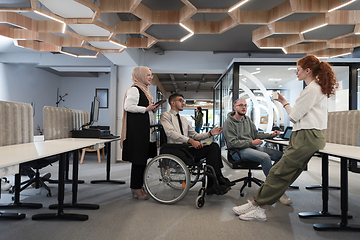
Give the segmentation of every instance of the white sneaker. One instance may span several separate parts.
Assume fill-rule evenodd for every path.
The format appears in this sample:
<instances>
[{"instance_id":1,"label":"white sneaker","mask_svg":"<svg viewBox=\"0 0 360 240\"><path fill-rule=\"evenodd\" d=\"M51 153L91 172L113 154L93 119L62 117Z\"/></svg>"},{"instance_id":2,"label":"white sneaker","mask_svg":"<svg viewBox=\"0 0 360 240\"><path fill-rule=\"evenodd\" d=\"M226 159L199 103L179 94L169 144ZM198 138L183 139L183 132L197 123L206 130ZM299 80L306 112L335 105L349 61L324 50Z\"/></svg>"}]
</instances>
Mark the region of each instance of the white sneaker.
<instances>
[{"instance_id":1,"label":"white sneaker","mask_svg":"<svg viewBox=\"0 0 360 240\"><path fill-rule=\"evenodd\" d=\"M256 209L244 214L240 215L239 218L240 219L246 221L267 221L266 215L265 213L265 209L263 209L257 206Z\"/></svg>"},{"instance_id":2,"label":"white sneaker","mask_svg":"<svg viewBox=\"0 0 360 240\"><path fill-rule=\"evenodd\" d=\"M1 190L5 191L9 190L12 186L10 183L6 182L2 179L1 180Z\"/></svg>"},{"instance_id":3,"label":"white sneaker","mask_svg":"<svg viewBox=\"0 0 360 240\"><path fill-rule=\"evenodd\" d=\"M241 215L247 213L256 209L257 207L258 206L254 206L250 200L248 200L248 203L238 206L232 208L233 212L238 215Z\"/></svg>"},{"instance_id":4,"label":"white sneaker","mask_svg":"<svg viewBox=\"0 0 360 240\"><path fill-rule=\"evenodd\" d=\"M279 202L283 204L284 205L289 205L293 203L289 197L284 193L279 200Z\"/></svg>"}]
</instances>

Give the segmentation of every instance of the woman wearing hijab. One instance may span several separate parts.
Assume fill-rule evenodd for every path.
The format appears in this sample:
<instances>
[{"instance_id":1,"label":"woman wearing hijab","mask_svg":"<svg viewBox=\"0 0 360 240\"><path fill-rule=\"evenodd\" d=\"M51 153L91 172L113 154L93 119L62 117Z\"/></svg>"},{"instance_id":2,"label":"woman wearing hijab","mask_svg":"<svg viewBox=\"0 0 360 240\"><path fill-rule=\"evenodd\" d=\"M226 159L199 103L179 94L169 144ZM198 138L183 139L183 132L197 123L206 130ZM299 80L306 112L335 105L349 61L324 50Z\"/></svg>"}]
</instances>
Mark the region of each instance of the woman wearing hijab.
<instances>
[{"instance_id":1,"label":"woman wearing hijab","mask_svg":"<svg viewBox=\"0 0 360 240\"><path fill-rule=\"evenodd\" d=\"M143 66L135 67L132 72L132 80L134 83L127 91L124 98L124 110L122 122L121 146L123 150L122 156L123 160L132 162L130 186L133 198L137 198L144 201L150 197L145 192L143 186L144 179L143 179L145 167L147 163L147 159L156 156L156 138L155 133L151 133L150 125L155 124L156 119L155 114L159 107L159 105L153 104L153 99L149 90L150 85L153 77L150 68Z\"/></svg>"}]
</instances>

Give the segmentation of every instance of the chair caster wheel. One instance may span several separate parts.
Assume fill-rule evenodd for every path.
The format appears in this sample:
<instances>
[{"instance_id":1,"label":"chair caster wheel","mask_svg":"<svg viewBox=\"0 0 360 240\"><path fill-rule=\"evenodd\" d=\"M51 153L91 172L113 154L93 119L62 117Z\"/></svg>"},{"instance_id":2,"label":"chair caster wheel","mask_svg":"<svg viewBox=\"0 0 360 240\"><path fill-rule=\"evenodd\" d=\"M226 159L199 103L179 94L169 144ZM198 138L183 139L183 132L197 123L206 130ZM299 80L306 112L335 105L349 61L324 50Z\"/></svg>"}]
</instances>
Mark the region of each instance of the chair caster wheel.
<instances>
[{"instance_id":1,"label":"chair caster wheel","mask_svg":"<svg viewBox=\"0 0 360 240\"><path fill-rule=\"evenodd\" d=\"M47 197L51 197L53 195L51 193L47 193Z\"/></svg>"},{"instance_id":2,"label":"chair caster wheel","mask_svg":"<svg viewBox=\"0 0 360 240\"><path fill-rule=\"evenodd\" d=\"M205 202L205 198L202 196L198 196L196 199L196 206L198 209L204 206Z\"/></svg>"},{"instance_id":3,"label":"chair caster wheel","mask_svg":"<svg viewBox=\"0 0 360 240\"><path fill-rule=\"evenodd\" d=\"M14 187L12 187L7 191L11 194L14 193Z\"/></svg>"},{"instance_id":4,"label":"chair caster wheel","mask_svg":"<svg viewBox=\"0 0 360 240\"><path fill-rule=\"evenodd\" d=\"M244 193L240 193L240 196L243 197L244 197Z\"/></svg>"}]
</instances>

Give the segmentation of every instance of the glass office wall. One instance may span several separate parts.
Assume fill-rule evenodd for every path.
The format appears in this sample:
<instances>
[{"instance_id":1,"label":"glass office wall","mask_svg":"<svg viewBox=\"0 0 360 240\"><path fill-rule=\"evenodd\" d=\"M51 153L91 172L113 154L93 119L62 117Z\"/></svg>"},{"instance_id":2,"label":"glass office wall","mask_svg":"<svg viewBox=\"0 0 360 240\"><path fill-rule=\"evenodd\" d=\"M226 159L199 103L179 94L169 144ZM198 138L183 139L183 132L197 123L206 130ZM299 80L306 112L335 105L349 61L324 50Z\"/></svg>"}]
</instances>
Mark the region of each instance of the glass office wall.
<instances>
[{"instance_id":1,"label":"glass office wall","mask_svg":"<svg viewBox=\"0 0 360 240\"><path fill-rule=\"evenodd\" d=\"M360 103L359 105L360 99L360 68L357 68L356 73L357 71L357 110L360 110Z\"/></svg>"},{"instance_id":2,"label":"glass office wall","mask_svg":"<svg viewBox=\"0 0 360 240\"><path fill-rule=\"evenodd\" d=\"M227 114L232 111L233 93L233 70L231 69L224 77L222 83L222 92L221 90L222 96L222 105L221 109L223 110L222 113L222 118L221 126L223 126L223 124L226 118L227 118Z\"/></svg>"},{"instance_id":3,"label":"glass office wall","mask_svg":"<svg viewBox=\"0 0 360 240\"><path fill-rule=\"evenodd\" d=\"M227 113L232 110L232 102L236 99L241 97L246 99L248 105L249 105L247 114L254 122L257 128L270 133L275 125L282 129L293 124L289 121L288 115L280 103L273 100L272 96L273 92L279 92L285 97L292 106L294 105L296 100L305 86L304 82L297 79L295 71L296 63L261 64L254 64L234 63L228 73L223 75L214 87L214 108L215 114L221 115L220 123L222 127L226 117ZM334 96L328 99L328 112L349 110L349 66L332 66L339 83L339 88Z\"/></svg>"},{"instance_id":4,"label":"glass office wall","mask_svg":"<svg viewBox=\"0 0 360 240\"><path fill-rule=\"evenodd\" d=\"M334 96L330 97L328 100L328 110L329 112L338 111L345 111L350 109L349 106L349 87L350 83L349 76L349 67L347 66L333 66L332 68L335 73L339 86Z\"/></svg>"}]
</instances>

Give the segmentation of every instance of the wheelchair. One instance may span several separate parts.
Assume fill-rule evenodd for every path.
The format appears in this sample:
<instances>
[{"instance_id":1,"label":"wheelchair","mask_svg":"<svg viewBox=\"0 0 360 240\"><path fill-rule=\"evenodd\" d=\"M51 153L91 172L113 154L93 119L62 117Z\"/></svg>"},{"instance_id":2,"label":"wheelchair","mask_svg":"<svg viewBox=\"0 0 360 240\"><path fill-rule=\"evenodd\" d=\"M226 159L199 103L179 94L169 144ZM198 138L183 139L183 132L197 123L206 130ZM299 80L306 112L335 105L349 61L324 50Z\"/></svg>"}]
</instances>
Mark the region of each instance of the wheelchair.
<instances>
[{"instance_id":1,"label":"wheelchair","mask_svg":"<svg viewBox=\"0 0 360 240\"><path fill-rule=\"evenodd\" d=\"M205 203L205 197L208 180L210 177L214 182L214 184L219 184L217 180L215 172L212 166L206 165L204 160L195 163L194 159L187 150L192 145L186 144L167 144L167 137L163 128L161 125L152 125L151 127L159 134L160 154L149 161L145 169L144 176L144 186L149 195L155 200L161 203L168 204L173 204L179 201L185 197L190 188L196 185L197 182L201 182L202 184L195 202L196 207L199 208L203 207ZM186 157L182 159L178 156L170 153L172 152L182 153L181 155Z\"/></svg>"}]
</instances>

